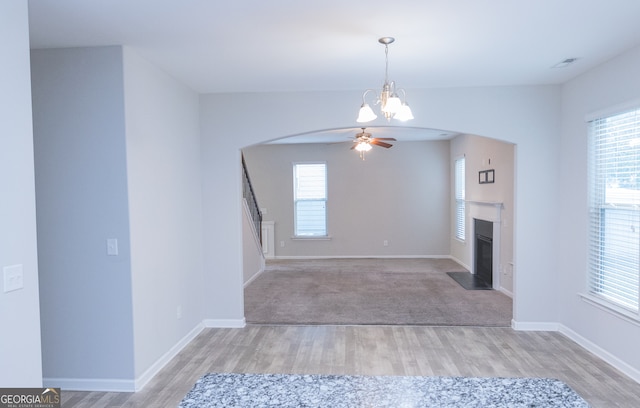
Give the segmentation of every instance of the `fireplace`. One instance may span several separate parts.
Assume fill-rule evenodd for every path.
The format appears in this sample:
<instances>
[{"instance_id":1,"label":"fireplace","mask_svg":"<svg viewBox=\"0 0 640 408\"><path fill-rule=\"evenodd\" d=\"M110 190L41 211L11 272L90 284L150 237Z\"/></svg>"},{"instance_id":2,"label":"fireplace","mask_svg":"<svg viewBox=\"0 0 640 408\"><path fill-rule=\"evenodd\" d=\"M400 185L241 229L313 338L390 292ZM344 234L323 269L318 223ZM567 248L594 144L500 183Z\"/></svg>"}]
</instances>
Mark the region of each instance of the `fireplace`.
<instances>
[{"instance_id":1,"label":"fireplace","mask_svg":"<svg viewBox=\"0 0 640 408\"><path fill-rule=\"evenodd\" d=\"M474 275L475 281L484 282L488 286L494 289L500 289L500 275L501 267L500 263L501 233L502 226L501 215L503 204L500 202L494 202L467 200L469 207L470 227L474 227L469 236L468 255L469 267ZM482 280L475 275L479 273L486 277ZM479 240L477 234L481 237Z\"/></svg>"},{"instance_id":2,"label":"fireplace","mask_svg":"<svg viewBox=\"0 0 640 408\"><path fill-rule=\"evenodd\" d=\"M480 219L474 219L475 249L474 269L475 277L485 283L491 288L493 285L493 224L492 222Z\"/></svg>"}]
</instances>

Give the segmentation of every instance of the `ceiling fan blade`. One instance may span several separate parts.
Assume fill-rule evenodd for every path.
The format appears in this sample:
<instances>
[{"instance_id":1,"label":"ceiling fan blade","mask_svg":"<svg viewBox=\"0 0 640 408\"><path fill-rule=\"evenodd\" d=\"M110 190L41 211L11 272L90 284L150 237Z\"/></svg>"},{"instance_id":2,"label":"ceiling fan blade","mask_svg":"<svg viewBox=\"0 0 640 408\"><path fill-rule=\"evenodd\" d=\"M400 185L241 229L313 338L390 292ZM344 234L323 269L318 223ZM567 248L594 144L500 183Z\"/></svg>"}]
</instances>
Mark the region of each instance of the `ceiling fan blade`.
<instances>
[{"instance_id":1,"label":"ceiling fan blade","mask_svg":"<svg viewBox=\"0 0 640 408\"><path fill-rule=\"evenodd\" d=\"M370 144L376 145L381 147L388 148L392 147L392 144L391 144L384 142L381 141L377 139L374 139L370 141Z\"/></svg>"},{"instance_id":2,"label":"ceiling fan blade","mask_svg":"<svg viewBox=\"0 0 640 408\"><path fill-rule=\"evenodd\" d=\"M381 140L396 141L396 139L394 138L374 138L377 140Z\"/></svg>"}]
</instances>

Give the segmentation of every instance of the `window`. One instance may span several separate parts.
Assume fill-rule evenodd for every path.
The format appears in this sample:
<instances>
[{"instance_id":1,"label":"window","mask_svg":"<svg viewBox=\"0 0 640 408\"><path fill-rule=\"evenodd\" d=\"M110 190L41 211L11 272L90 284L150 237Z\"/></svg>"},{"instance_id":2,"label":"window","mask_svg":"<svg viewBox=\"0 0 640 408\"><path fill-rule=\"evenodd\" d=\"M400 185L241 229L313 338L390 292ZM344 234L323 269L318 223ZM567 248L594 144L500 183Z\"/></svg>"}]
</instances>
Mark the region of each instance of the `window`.
<instances>
[{"instance_id":1,"label":"window","mask_svg":"<svg viewBox=\"0 0 640 408\"><path fill-rule=\"evenodd\" d=\"M327 236L326 219L327 186L326 183L326 163L306 163L302 164L294 164L294 219L295 237L322 237Z\"/></svg>"},{"instance_id":2,"label":"window","mask_svg":"<svg viewBox=\"0 0 640 408\"><path fill-rule=\"evenodd\" d=\"M455 235L457 239L464 241L465 239L465 226L466 222L465 211L465 158L463 157L455 160L455 199L456 203L455 222Z\"/></svg>"},{"instance_id":3,"label":"window","mask_svg":"<svg viewBox=\"0 0 640 408\"><path fill-rule=\"evenodd\" d=\"M589 121L589 276L588 285L590 293L628 311L638 313L639 294L640 220L640 108L606 117Z\"/></svg>"}]
</instances>

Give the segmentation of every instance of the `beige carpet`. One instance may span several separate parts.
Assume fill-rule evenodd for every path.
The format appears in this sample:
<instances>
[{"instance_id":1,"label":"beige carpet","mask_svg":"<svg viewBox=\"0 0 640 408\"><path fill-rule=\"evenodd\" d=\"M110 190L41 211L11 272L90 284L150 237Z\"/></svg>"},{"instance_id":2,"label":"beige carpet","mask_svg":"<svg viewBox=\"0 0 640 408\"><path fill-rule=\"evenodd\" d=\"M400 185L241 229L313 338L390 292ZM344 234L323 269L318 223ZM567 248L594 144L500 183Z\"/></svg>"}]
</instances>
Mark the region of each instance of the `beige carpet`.
<instances>
[{"instance_id":1,"label":"beige carpet","mask_svg":"<svg viewBox=\"0 0 640 408\"><path fill-rule=\"evenodd\" d=\"M447 259L324 259L320 260L268 260L266 270L245 288L245 316L248 323L257 324L325 324L477 326L510 327L512 318L512 299L500 292L493 290L465 290L445 272L466 270L455 262Z\"/></svg>"}]
</instances>

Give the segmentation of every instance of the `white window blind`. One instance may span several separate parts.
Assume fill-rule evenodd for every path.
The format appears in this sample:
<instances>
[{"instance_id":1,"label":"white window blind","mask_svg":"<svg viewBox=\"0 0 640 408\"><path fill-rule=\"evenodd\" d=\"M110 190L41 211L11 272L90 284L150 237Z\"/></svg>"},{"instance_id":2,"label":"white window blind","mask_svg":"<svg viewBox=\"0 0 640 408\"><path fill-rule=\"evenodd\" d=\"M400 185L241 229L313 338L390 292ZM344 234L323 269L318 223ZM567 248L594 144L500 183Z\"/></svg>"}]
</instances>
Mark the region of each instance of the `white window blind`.
<instances>
[{"instance_id":1,"label":"white window blind","mask_svg":"<svg viewBox=\"0 0 640 408\"><path fill-rule=\"evenodd\" d=\"M588 122L590 126L589 145L589 277L588 285L590 293L621 307L637 313L639 304L640 266L640 108Z\"/></svg>"},{"instance_id":2,"label":"white window blind","mask_svg":"<svg viewBox=\"0 0 640 408\"><path fill-rule=\"evenodd\" d=\"M295 236L327 236L326 219L326 204L327 198L326 167L326 163L307 163L301 164L294 164L294 186Z\"/></svg>"},{"instance_id":3,"label":"white window blind","mask_svg":"<svg viewBox=\"0 0 640 408\"><path fill-rule=\"evenodd\" d=\"M466 222L465 213L465 158L463 157L455 160L455 200L456 204L455 225L455 235L457 239L464 241L465 239L465 226Z\"/></svg>"}]
</instances>

